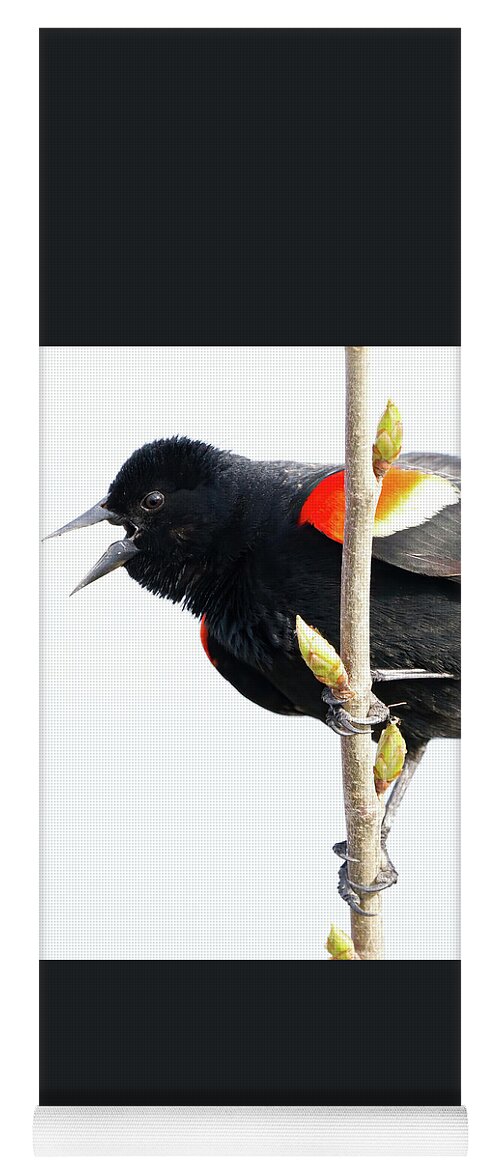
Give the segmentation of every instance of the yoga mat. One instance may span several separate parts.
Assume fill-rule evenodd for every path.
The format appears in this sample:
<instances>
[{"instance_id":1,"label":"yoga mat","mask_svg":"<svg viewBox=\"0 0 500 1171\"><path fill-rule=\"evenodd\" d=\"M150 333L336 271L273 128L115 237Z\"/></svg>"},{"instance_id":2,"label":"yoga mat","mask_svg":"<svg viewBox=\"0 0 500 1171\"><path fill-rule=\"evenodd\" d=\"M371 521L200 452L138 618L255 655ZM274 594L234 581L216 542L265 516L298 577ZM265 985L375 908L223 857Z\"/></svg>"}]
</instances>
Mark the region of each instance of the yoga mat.
<instances>
[{"instance_id":1,"label":"yoga mat","mask_svg":"<svg viewBox=\"0 0 500 1171\"><path fill-rule=\"evenodd\" d=\"M40 53L42 534L46 536L84 515L83 523L42 546L42 657L40 1087L33 1138L36 1154L463 1154L467 1123L460 1092L459 725L458 679L459 235L459 31L454 29L49 29L40 30ZM340 735L327 722L321 683L301 658L295 627L297 613L339 650L347 373L356 340L366 347L369 426L374 439L389 399L402 416L403 454L385 473L374 528L371 631L373 692L386 706L383 724L405 735L408 764L427 746L387 840L391 881L377 898L356 889L352 856L338 891L345 823ZM369 805L381 812L398 782L379 755ZM360 912L374 907L384 940L357 956ZM113 549L87 586L70 596L112 543ZM400 673L418 670L434 677L415 681ZM396 682L375 675L378 669L399 671Z\"/></svg>"}]
</instances>

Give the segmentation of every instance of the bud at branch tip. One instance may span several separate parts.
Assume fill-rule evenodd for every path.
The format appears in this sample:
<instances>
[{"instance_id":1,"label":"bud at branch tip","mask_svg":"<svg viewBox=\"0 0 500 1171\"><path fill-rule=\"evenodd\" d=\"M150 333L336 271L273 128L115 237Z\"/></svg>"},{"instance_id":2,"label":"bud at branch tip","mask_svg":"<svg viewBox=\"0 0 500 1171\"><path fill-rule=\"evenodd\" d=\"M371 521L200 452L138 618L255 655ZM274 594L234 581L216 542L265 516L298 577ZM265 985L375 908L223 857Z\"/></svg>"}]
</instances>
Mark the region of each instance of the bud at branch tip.
<instances>
[{"instance_id":1,"label":"bud at branch tip","mask_svg":"<svg viewBox=\"0 0 500 1171\"><path fill-rule=\"evenodd\" d=\"M374 776L376 792L379 796L385 792L393 781L397 780L403 769L407 749L406 744L398 725L399 721L394 718L383 731L378 742L374 768Z\"/></svg>"},{"instance_id":2,"label":"bud at branch tip","mask_svg":"<svg viewBox=\"0 0 500 1171\"><path fill-rule=\"evenodd\" d=\"M350 688L346 669L340 657L333 646L314 628L308 625L298 614L296 620L296 632L300 651L305 663L315 676L318 681L332 690L337 698L347 699L352 697L353 693Z\"/></svg>"},{"instance_id":3,"label":"bud at branch tip","mask_svg":"<svg viewBox=\"0 0 500 1171\"><path fill-rule=\"evenodd\" d=\"M384 412L379 422L373 449L373 469L377 478L381 479L389 469L394 461L398 458L401 450L403 432L401 415L395 403L389 399Z\"/></svg>"},{"instance_id":4,"label":"bud at branch tip","mask_svg":"<svg viewBox=\"0 0 500 1171\"><path fill-rule=\"evenodd\" d=\"M358 958L354 946L352 939L341 930L332 925L329 934L326 944L326 948L332 960L353 960Z\"/></svg>"}]
</instances>

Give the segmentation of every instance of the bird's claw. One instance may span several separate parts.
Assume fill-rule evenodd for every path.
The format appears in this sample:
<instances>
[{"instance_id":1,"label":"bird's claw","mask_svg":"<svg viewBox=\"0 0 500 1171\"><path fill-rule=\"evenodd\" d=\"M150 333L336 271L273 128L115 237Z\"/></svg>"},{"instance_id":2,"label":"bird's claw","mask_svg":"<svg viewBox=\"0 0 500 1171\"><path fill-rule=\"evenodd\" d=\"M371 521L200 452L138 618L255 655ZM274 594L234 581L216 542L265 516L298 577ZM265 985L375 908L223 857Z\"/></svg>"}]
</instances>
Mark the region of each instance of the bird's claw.
<instances>
[{"instance_id":1,"label":"bird's claw","mask_svg":"<svg viewBox=\"0 0 500 1171\"><path fill-rule=\"evenodd\" d=\"M359 734L366 734L371 729L356 727L349 714L344 709L342 705L344 701L340 700L336 700L332 698L331 700L326 700L330 709L326 718L327 725L340 736L349 736Z\"/></svg>"},{"instance_id":2,"label":"bird's claw","mask_svg":"<svg viewBox=\"0 0 500 1171\"><path fill-rule=\"evenodd\" d=\"M358 884L350 879L348 873L348 861L357 861L347 854L347 841L334 844L333 851L345 861L339 871L338 891L342 898L354 912L364 916L375 917L376 913L365 911L361 905L360 894L377 894L395 884L398 879L398 874L390 859L385 846L382 846L382 863L378 873L373 883L369 885Z\"/></svg>"},{"instance_id":3,"label":"bird's claw","mask_svg":"<svg viewBox=\"0 0 500 1171\"><path fill-rule=\"evenodd\" d=\"M336 842L332 848L335 854L339 857L345 862L351 861L353 862L357 862L360 860L355 858L348 855L347 850L347 841Z\"/></svg>"},{"instance_id":4,"label":"bird's claw","mask_svg":"<svg viewBox=\"0 0 500 1171\"><path fill-rule=\"evenodd\" d=\"M361 907L361 901L358 893L353 889L348 876L347 861L340 867L338 878L338 891L341 897L355 913L359 914L366 917L376 917L377 913L366 911Z\"/></svg>"},{"instance_id":5,"label":"bird's claw","mask_svg":"<svg viewBox=\"0 0 500 1171\"><path fill-rule=\"evenodd\" d=\"M359 734L370 734L373 727L386 722L390 715L389 708L372 693L369 711L366 718L352 717L344 708L344 704L349 701L336 698L330 688L324 688L322 697L328 708L326 719L327 725L338 734L342 736L347 736Z\"/></svg>"}]
</instances>

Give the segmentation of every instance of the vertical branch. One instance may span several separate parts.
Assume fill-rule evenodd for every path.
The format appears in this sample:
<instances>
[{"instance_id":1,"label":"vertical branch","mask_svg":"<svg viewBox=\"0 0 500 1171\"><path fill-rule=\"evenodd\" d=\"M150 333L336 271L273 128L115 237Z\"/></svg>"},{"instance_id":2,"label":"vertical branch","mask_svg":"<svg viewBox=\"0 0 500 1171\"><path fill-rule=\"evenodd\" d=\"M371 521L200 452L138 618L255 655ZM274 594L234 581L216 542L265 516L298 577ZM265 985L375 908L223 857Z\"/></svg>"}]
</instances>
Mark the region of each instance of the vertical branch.
<instances>
[{"instance_id":1,"label":"vertical branch","mask_svg":"<svg viewBox=\"0 0 500 1171\"><path fill-rule=\"evenodd\" d=\"M369 408L367 347L346 346L346 505L341 588L341 654L355 698L349 703L349 710L355 717L366 717L369 708L371 685L370 660L370 586L372 543L375 512L380 490L372 467L372 440ZM354 861L348 861L349 879L367 886L374 881L379 871L381 858L380 837L383 806L375 791L371 739L369 735L342 737L342 763L348 854ZM381 959L383 944L379 894L361 896L361 908L376 917L365 917L351 911L351 931L355 950L361 959Z\"/></svg>"}]
</instances>

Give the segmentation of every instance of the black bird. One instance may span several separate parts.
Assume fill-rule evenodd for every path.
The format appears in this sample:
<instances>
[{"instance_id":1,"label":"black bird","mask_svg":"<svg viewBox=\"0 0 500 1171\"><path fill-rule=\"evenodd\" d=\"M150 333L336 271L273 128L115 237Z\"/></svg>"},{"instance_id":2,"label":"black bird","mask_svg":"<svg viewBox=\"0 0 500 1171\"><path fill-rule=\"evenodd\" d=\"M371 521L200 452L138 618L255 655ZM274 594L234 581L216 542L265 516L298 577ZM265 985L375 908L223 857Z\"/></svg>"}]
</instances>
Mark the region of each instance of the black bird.
<instances>
[{"instance_id":1,"label":"black bird","mask_svg":"<svg viewBox=\"0 0 500 1171\"><path fill-rule=\"evenodd\" d=\"M126 529L126 538L113 543L77 590L121 565L145 589L186 606L201 622L201 642L212 664L227 681L253 702L277 714L308 715L329 724L342 735L364 731L340 708L324 702L328 696L300 657L295 631L297 614L339 648L340 583L344 513L344 473L341 467L253 461L188 438L175 437L146 444L128 458L99 504L52 536L105 519ZM404 769L387 802L383 828L384 864L376 886L377 890L397 879L384 847L398 805L430 739L460 736L459 649L459 590L460 556L459 459L442 455L414 453L401 458L385 476L375 522L371 595L371 669L384 719L389 705L404 704L398 711L408 751ZM339 889L350 905L359 910L359 897L350 886L344 864ZM380 704L374 706L373 735L380 735ZM334 848L344 857L345 843Z\"/></svg>"}]
</instances>

